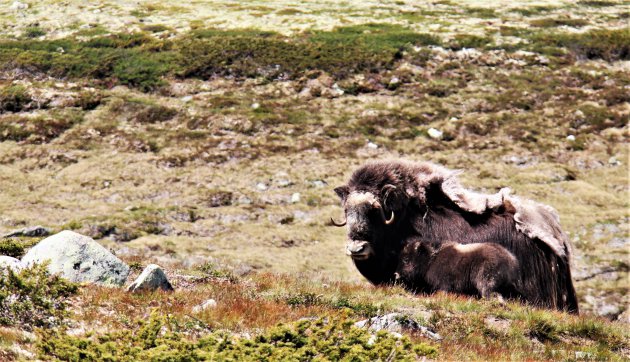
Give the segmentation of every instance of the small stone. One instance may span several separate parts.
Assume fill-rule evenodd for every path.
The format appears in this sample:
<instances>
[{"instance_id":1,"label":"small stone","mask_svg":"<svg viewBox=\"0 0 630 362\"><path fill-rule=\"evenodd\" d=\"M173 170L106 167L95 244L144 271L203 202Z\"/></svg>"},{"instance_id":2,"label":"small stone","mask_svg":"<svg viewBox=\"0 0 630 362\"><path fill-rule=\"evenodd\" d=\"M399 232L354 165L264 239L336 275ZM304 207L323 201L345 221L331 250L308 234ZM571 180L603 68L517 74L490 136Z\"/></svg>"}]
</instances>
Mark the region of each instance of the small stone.
<instances>
[{"instance_id":1,"label":"small stone","mask_svg":"<svg viewBox=\"0 0 630 362\"><path fill-rule=\"evenodd\" d=\"M428 136L434 139L442 139L443 135L443 132L437 129L433 128L429 128L429 129L427 132Z\"/></svg>"},{"instance_id":2,"label":"small stone","mask_svg":"<svg viewBox=\"0 0 630 362\"><path fill-rule=\"evenodd\" d=\"M299 194L301 193L293 193L291 197L291 203L296 203L300 202L301 195Z\"/></svg>"},{"instance_id":3,"label":"small stone","mask_svg":"<svg viewBox=\"0 0 630 362\"><path fill-rule=\"evenodd\" d=\"M136 293L143 291L154 291L158 289L161 289L165 291L173 291L173 288L162 269L157 264L149 264L138 277L127 289L128 292Z\"/></svg>"},{"instance_id":4,"label":"small stone","mask_svg":"<svg viewBox=\"0 0 630 362\"><path fill-rule=\"evenodd\" d=\"M185 96L181 98L181 102L182 101L186 103L190 102L191 100L192 102L193 97L189 95L190 96Z\"/></svg>"},{"instance_id":5,"label":"small stone","mask_svg":"<svg viewBox=\"0 0 630 362\"><path fill-rule=\"evenodd\" d=\"M322 188L326 186L327 184L327 182L323 180L315 180L311 181L311 183L314 187L318 188Z\"/></svg>"},{"instance_id":6,"label":"small stone","mask_svg":"<svg viewBox=\"0 0 630 362\"><path fill-rule=\"evenodd\" d=\"M354 326L358 328L366 328L373 332L377 332L381 330L385 330L396 335L398 335L405 330L419 331L422 334L429 338L436 340L440 340L443 338L438 334L429 330L427 327L419 325L417 322L398 313L392 313L381 316L379 316L364 320L355 323Z\"/></svg>"},{"instance_id":7,"label":"small stone","mask_svg":"<svg viewBox=\"0 0 630 362\"><path fill-rule=\"evenodd\" d=\"M21 236L33 237L37 237L46 236L50 235L50 229L40 226L31 226L33 227L28 227L12 231L2 237L4 238Z\"/></svg>"},{"instance_id":8,"label":"small stone","mask_svg":"<svg viewBox=\"0 0 630 362\"><path fill-rule=\"evenodd\" d=\"M16 272L22 269L23 265L20 260L9 256L0 255L0 270L5 268L9 268Z\"/></svg>"},{"instance_id":9,"label":"small stone","mask_svg":"<svg viewBox=\"0 0 630 362\"><path fill-rule=\"evenodd\" d=\"M260 182L256 184L256 188L260 191L266 191L268 189L268 185L267 185L264 183Z\"/></svg>"},{"instance_id":10,"label":"small stone","mask_svg":"<svg viewBox=\"0 0 630 362\"><path fill-rule=\"evenodd\" d=\"M293 182L287 179L279 179L281 180L277 180L276 183L279 187L287 187L293 185Z\"/></svg>"},{"instance_id":11,"label":"small stone","mask_svg":"<svg viewBox=\"0 0 630 362\"><path fill-rule=\"evenodd\" d=\"M209 308L214 308L217 306L217 302L213 299L208 299L201 304L194 307L193 306L192 312L196 314L201 312Z\"/></svg>"},{"instance_id":12,"label":"small stone","mask_svg":"<svg viewBox=\"0 0 630 362\"><path fill-rule=\"evenodd\" d=\"M11 10L24 10L29 8L29 5L25 3L23 3L19 1L14 1L10 7Z\"/></svg>"},{"instance_id":13,"label":"small stone","mask_svg":"<svg viewBox=\"0 0 630 362\"><path fill-rule=\"evenodd\" d=\"M573 135L569 135L565 138L569 141L572 142L576 140L576 137Z\"/></svg>"},{"instance_id":14,"label":"small stone","mask_svg":"<svg viewBox=\"0 0 630 362\"><path fill-rule=\"evenodd\" d=\"M608 164L612 166L620 166L622 164L616 157L612 157L608 159Z\"/></svg>"}]
</instances>

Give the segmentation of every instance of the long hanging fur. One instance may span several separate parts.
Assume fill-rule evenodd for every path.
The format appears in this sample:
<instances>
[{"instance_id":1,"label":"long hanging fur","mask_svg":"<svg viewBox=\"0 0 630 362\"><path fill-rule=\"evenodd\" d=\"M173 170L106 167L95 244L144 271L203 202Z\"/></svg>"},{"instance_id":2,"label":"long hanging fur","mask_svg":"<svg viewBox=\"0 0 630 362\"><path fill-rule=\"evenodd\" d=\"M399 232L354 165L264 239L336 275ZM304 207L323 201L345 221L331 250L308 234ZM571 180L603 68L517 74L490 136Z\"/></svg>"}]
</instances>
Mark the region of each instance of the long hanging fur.
<instances>
[{"instance_id":1,"label":"long hanging fur","mask_svg":"<svg viewBox=\"0 0 630 362\"><path fill-rule=\"evenodd\" d=\"M467 190L458 183L456 173L430 163L416 163L400 161L384 161L367 164L354 172L347 186L348 190L369 192L382 198L381 192L387 184L395 186L398 193L395 197L388 197L388 209L396 212L397 220L394 227L379 235L379 244L385 245L385 250L370 260L355 261L357 268L367 279L376 284L396 281L395 274L405 243L412 239L438 248L449 240L461 243L496 243L508 250L518 260L520 273L518 287L522 299L533 305L578 313L578 305L570 268L571 249L567 236L561 231L557 215L553 209L548 206L510 196L507 189L493 195L484 195ZM411 288L420 291L427 287L422 285L406 285Z\"/></svg>"}]
</instances>

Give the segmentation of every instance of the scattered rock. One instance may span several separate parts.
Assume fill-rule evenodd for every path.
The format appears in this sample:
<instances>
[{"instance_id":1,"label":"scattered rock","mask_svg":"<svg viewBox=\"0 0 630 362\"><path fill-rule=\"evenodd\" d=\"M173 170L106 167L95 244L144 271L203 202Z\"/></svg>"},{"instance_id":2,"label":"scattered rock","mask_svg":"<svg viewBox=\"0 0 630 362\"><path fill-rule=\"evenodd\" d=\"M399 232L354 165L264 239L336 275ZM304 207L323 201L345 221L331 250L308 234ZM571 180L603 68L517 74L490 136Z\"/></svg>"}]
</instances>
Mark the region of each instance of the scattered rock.
<instances>
[{"instance_id":1,"label":"scattered rock","mask_svg":"<svg viewBox=\"0 0 630 362\"><path fill-rule=\"evenodd\" d=\"M23 268L23 265L20 260L9 256L0 255L0 269L9 268L10 268L14 271L18 271Z\"/></svg>"},{"instance_id":2,"label":"scattered rock","mask_svg":"<svg viewBox=\"0 0 630 362\"><path fill-rule=\"evenodd\" d=\"M433 128L429 128L429 129L427 132L428 136L434 139L442 139L443 135L443 132L437 129Z\"/></svg>"},{"instance_id":3,"label":"scattered rock","mask_svg":"<svg viewBox=\"0 0 630 362\"><path fill-rule=\"evenodd\" d=\"M617 160L617 158L615 157L610 157L608 161L608 164L612 166L620 166L622 164L621 161Z\"/></svg>"},{"instance_id":4,"label":"scattered rock","mask_svg":"<svg viewBox=\"0 0 630 362\"><path fill-rule=\"evenodd\" d=\"M29 6L28 4L17 1L15 1L11 4L10 9L13 10L24 10L29 8Z\"/></svg>"},{"instance_id":5,"label":"scattered rock","mask_svg":"<svg viewBox=\"0 0 630 362\"><path fill-rule=\"evenodd\" d=\"M28 227L12 231L2 237L4 238L24 236L31 237L36 237L47 236L51 233L50 229L40 226L31 226L33 227Z\"/></svg>"},{"instance_id":6,"label":"scattered rock","mask_svg":"<svg viewBox=\"0 0 630 362\"><path fill-rule=\"evenodd\" d=\"M415 321L398 313L391 313L389 314L375 317L355 323L354 325L359 328L366 328L371 331L376 332L383 330L393 333L397 333L399 334L406 330L417 331L429 338L435 340L440 340L443 338L438 334L431 331L426 327L420 325Z\"/></svg>"},{"instance_id":7,"label":"scattered rock","mask_svg":"<svg viewBox=\"0 0 630 362\"><path fill-rule=\"evenodd\" d=\"M484 323L489 327L492 329L499 331L503 333L507 333L512 323L512 321L505 319L500 319L496 317L492 316L489 316L484 319Z\"/></svg>"},{"instance_id":8,"label":"scattered rock","mask_svg":"<svg viewBox=\"0 0 630 362\"><path fill-rule=\"evenodd\" d=\"M630 324L630 308L627 309L617 317L617 321L624 323Z\"/></svg>"},{"instance_id":9,"label":"scattered rock","mask_svg":"<svg viewBox=\"0 0 630 362\"><path fill-rule=\"evenodd\" d=\"M149 264L138 277L127 289L128 292L135 293L145 291L154 291L158 289L161 289L165 291L172 291L174 290L167 278L163 270L157 264Z\"/></svg>"},{"instance_id":10,"label":"scattered rock","mask_svg":"<svg viewBox=\"0 0 630 362\"><path fill-rule=\"evenodd\" d=\"M596 311L597 315L613 320L617 319L618 317L621 313L619 306L606 303L598 307Z\"/></svg>"},{"instance_id":11,"label":"scattered rock","mask_svg":"<svg viewBox=\"0 0 630 362\"><path fill-rule=\"evenodd\" d=\"M43 262L49 260L48 269L50 273L60 273L62 277L74 282L85 282L111 286L121 286L125 281L129 273L129 266L123 262L102 246L89 237L67 230L44 239L32 248L28 252L22 259L22 264L26 265Z\"/></svg>"},{"instance_id":12,"label":"scattered rock","mask_svg":"<svg viewBox=\"0 0 630 362\"><path fill-rule=\"evenodd\" d=\"M193 306L192 312L196 314L201 312L209 308L214 308L217 306L217 302L213 299L208 299L201 304L194 307Z\"/></svg>"},{"instance_id":13,"label":"scattered rock","mask_svg":"<svg viewBox=\"0 0 630 362\"><path fill-rule=\"evenodd\" d=\"M296 203L300 202L301 195L299 194L301 193L293 193L291 197L291 203Z\"/></svg>"},{"instance_id":14,"label":"scattered rock","mask_svg":"<svg viewBox=\"0 0 630 362\"><path fill-rule=\"evenodd\" d=\"M319 180L314 180L310 181L310 184L315 187L318 188L322 188L328 185L328 184L326 181L317 179Z\"/></svg>"}]
</instances>

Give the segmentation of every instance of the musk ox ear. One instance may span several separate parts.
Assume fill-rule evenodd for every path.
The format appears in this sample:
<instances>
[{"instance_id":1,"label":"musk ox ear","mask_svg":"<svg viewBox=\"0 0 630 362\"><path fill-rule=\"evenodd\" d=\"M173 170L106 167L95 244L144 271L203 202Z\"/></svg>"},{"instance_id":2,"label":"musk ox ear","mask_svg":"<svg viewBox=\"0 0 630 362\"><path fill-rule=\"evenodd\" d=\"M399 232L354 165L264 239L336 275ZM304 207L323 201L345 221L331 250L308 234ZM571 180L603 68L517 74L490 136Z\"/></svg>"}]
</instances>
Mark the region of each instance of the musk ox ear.
<instances>
[{"instance_id":1,"label":"musk ox ear","mask_svg":"<svg viewBox=\"0 0 630 362\"><path fill-rule=\"evenodd\" d=\"M335 192L341 200L345 200L347 197L349 193L349 187L345 185L344 186L336 187L334 190Z\"/></svg>"},{"instance_id":2,"label":"musk ox ear","mask_svg":"<svg viewBox=\"0 0 630 362\"><path fill-rule=\"evenodd\" d=\"M381 190L381 196L384 205L386 209L393 210L399 210L405 207L408 200L404 191L391 184L386 184Z\"/></svg>"}]
</instances>

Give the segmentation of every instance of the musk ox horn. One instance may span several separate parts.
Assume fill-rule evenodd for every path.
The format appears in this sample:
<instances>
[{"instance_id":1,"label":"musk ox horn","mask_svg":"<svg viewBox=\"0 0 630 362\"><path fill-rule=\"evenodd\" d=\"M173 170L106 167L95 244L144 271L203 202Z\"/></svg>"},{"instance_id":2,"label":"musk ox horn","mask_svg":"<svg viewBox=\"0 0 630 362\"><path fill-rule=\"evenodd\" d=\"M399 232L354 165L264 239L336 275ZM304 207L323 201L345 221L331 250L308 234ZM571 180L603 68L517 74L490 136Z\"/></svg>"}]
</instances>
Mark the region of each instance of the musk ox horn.
<instances>
[{"instance_id":1,"label":"musk ox horn","mask_svg":"<svg viewBox=\"0 0 630 362\"><path fill-rule=\"evenodd\" d=\"M338 227L342 227L346 225L347 221L345 220L341 223L337 223L331 216L331 219L330 219L333 225Z\"/></svg>"},{"instance_id":2,"label":"musk ox horn","mask_svg":"<svg viewBox=\"0 0 630 362\"><path fill-rule=\"evenodd\" d=\"M386 217L383 207L377 202L372 203L373 207L374 207L379 209L382 219L386 225L389 225L393 223L395 219L394 211L392 210L391 216L388 220Z\"/></svg>"},{"instance_id":3,"label":"musk ox horn","mask_svg":"<svg viewBox=\"0 0 630 362\"><path fill-rule=\"evenodd\" d=\"M389 220L385 218L385 217L384 213L382 213L382 216L385 224L388 225L392 224L394 222L395 218L394 210L393 212L392 210L391 216ZM382 211L383 212L382 210L381 208L381 213Z\"/></svg>"}]
</instances>

